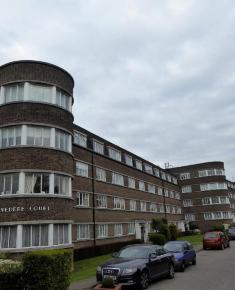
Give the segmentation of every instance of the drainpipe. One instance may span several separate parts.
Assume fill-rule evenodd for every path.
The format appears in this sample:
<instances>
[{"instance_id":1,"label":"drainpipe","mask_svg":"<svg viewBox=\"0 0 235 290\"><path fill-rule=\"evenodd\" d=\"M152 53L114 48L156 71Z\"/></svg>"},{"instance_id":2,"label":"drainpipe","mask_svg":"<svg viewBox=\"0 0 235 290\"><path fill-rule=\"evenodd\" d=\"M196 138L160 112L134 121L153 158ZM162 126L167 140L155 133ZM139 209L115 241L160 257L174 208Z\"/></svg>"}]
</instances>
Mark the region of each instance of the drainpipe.
<instances>
[{"instance_id":1,"label":"drainpipe","mask_svg":"<svg viewBox=\"0 0 235 290\"><path fill-rule=\"evenodd\" d=\"M166 221L167 219L166 204L165 190L164 183L163 179L162 178L161 183L162 181L163 194L163 198L164 210L164 214Z\"/></svg>"},{"instance_id":2,"label":"drainpipe","mask_svg":"<svg viewBox=\"0 0 235 290\"><path fill-rule=\"evenodd\" d=\"M92 150L92 163L91 161L92 165L92 201L93 205L92 212L93 230L93 246L95 249L96 245L96 218L95 205L96 207L95 198L95 188L94 171L94 154Z\"/></svg>"}]
</instances>

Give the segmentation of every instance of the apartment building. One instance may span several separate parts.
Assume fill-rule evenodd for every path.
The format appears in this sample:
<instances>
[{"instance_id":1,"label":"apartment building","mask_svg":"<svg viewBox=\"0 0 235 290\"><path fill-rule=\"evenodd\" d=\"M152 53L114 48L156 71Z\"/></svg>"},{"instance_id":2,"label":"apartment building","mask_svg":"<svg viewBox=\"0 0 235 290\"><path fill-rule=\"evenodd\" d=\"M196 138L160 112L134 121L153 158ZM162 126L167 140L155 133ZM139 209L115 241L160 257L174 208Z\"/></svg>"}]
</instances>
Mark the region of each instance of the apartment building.
<instances>
[{"instance_id":1,"label":"apartment building","mask_svg":"<svg viewBox=\"0 0 235 290\"><path fill-rule=\"evenodd\" d=\"M0 231L0 250L10 252L23 252L35 249L54 248L71 248L80 249L106 245L112 243L124 243L139 239L146 241L150 227L151 219L155 217L166 217L170 223L176 224L180 230L184 230L184 219L181 206L180 186L175 175L144 159L74 124L72 110L74 81L71 75L61 68L51 64L37 61L16 61L0 66Z\"/></svg>"},{"instance_id":2,"label":"apartment building","mask_svg":"<svg viewBox=\"0 0 235 290\"><path fill-rule=\"evenodd\" d=\"M228 226L234 222L235 192L235 188L234 184L226 179L225 171L223 162L207 162L205 163L196 164L173 168L169 169L169 172L176 174L181 186L181 193L183 205L183 211L185 216L185 220L198 226L200 230L205 231L211 229L211 227L217 224L223 224Z\"/></svg>"}]
</instances>

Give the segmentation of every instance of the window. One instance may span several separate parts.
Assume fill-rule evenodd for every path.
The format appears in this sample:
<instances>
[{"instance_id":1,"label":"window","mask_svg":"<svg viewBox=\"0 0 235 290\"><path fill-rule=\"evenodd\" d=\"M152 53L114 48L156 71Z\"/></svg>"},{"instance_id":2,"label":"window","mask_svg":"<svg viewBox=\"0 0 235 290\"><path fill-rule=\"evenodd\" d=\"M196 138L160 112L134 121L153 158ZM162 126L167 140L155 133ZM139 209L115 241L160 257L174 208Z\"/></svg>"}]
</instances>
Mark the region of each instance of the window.
<instances>
[{"instance_id":1,"label":"window","mask_svg":"<svg viewBox=\"0 0 235 290\"><path fill-rule=\"evenodd\" d=\"M0 174L0 195L4 195L15 194L19 193L19 174L17 173L12 173L8 174Z\"/></svg>"},{"instance_id":2,"label":"window","mask_svg":"<svg viewBox=\"0 0 235 290\"><path fill-rule=\"evenodd\" d=\"M151 193L155 194L155 186L151 184L148 184L148 192Z\"/></svg>"},{"instance_id":3,"label":"window","mask_svg":"<svg viewBox=\"0 0 235 290\"><path fill-rule=\"evenodd\" d=\"M0 248L16 248L17 232L17 227L15 226L0 226Z\"/></svg>"},{"instance_id":4,"label":"window","mask_svg":"<svg viewBox=\"0 0 235 290\"><path fill-rule=\"evenodd\" d=\"M153 174L153 169L151 165L146 164L144 165L145 171L146 172L150 174Z\"/></svg>"},{"instance_id":5,"label":"window","mask_svg":"<svg viewBox=\"0 0 235 290\"><path fill-rule=\"evenodd\" d=\"M87 137L86 135L79 132L74 132L74 143L75 143L83 147L87 147Z\"/></svg>"},{"instance_id":6,"label":"window","mask_svg":"<svg viewBox=\"0 0 235 290\"><path fill-rule=\"evenodd\" d=\"M160 170L158 168L154 168L154 173L156 177L160 177Z\"/></svg>"},{"instance_id":7,"label":"window","mask_svg":"<svg viewBox=\"0 0 235 290\"><path fill-rule=\"evenodd\" d=\"M4 86L4 92L5 102L7 103L11 102L20 101L23 99L24 89L24 85L21 83L19 84Z\"/></svg>"},{"instance_id":8,"label":"window","mask_svg":"<svg viewBox=\"0 0 235 290\"><path fill-rule=\"evenodd\" d=\"M125 210L125 199L122 198L114 197L114 209L118 209Z\"/></svg>"},{"instance_id":9,"label":"window","mask_svg":"<svg viewBox=\"0 0 235 290\"><path fill-rule=\"evenodd\" d=\"M96 176L97 180L101 181L106 182L106 171L104 169L97 167L96 168Z\"/></svg>"},{"instance_id":10,"label":"window","mask_svg":"<svg viewBox=\"0 0 235 290\"><path fill-rule=\"evenodd\" d=\"M70 152L71 151L70 146L71 148L70 143L70 136L69 134L64 132L61 130L56 129L55 132L55 148L66 151Z\"/></svg>"},{"instance_id":11,"label":"window","mask_svg":"<svg viewBox=\"0 0 235 290\"><path fill-rule=\"evenodd\" d=\"M107 196L102 195L98 195L96 199L96 202L97 208L107 208Z\"/></svg>"},{"instance_id":12,"label":"window","mask_svg":"<svg viewBox=\"0 0 235 290\"><path fill-rule=\"evenodd\" d=\"M128 187L134 189L135 189L135 179L130 177L128 177Z\"/></svg>"},{"instance_id":13,"label":"window","mask_svg":"<svg viewBox=\"0 0 235 290\"><path fill-rule=\"evenodd\" d=\"M178 207L177 210L177 214L182 214L182 210L181 207Z\"/></svg>"},{"instance_id":14,"label":"window","mask_svg":"<svg viewBox=\"0 0 235 290\"><path fill-rule=\"evenodd\" d=\"M159 204L159 211L160 213L164 213L165 211L165 209L163 204Z\"/></svg>"},{"instance_id":15,"label":"window","mask_svg":"<svg viewBox=\"0 0 235 290\"><path fill-rule=\"evenodd\" d=\"M131 234L129 235L134 234L135 234L135 224L133 223L128 223L128 234Z\"/></svg>"},{"instance_id":16,"label":"window","mask_svg":"<svg viewBox=\"0 0 235 290\"><path fill-rule=\"evenodd\" d=\"M145 183L143 181L139 181L139 190L144 191L145 191Z\"/></svg>"},{"instance_id":17,"label":"window","mask_svg":"<svg viewBox=\"0 0 235 290\"><path fill-rule=\"evenodd\" d=\"M22 133L21 126L11 126L13 127L8 127L0 129L0 148L5 148L7 147L21 145L21 137Z\"/></svg>"},{"instance_id":18,"label":"window","mask_svg":"<svg viewBox=\"0 0 235 290\"><path fill-rule=\"evenodd\" d=\"M52 103L52 86L48 86L40 84L41 85L30 83L28 85L29 94L28 92L28 98L30 101L48 103Z\"/></svg>"},{"instance_id":19,"label":"window","mask_svg":"<svg viewBox=\"0 0 235 290\"><path fill-rule=\"evenodd\" d=\"M90 239L90 226L87 224L78 224L77 227L77 240L85 240Z\"/></svg>"},{"instance_id":20,"label":"window","mask_svg":"<svg viewBox=\"0 0 235 290\"><path fill-rule=\"evenodd\" d=\"M225 183L209 183L207 184L200 184L200 189L201 191L216 190L220 190L227 189L227 184Z\"/></svg>"},{"instance_id":21,"label":"window","mask_svg":"<svg viewBox=\"0 0 235 290\"><path fill-rule=\"evenodd\" d=\"M211 197L204 197L202 200L202 204L205 205L220 204L229 204L230 202L228 197L224 196L215 196Z\"/></svg>"},{"instance_id":22,"label":"window","mask_svg":"<svg viewBox=\"0 0 235 290\"><path fill-rule=\"evenodd\" d=\"M67 176L56 174L54 176L54 194L63 195L71 195L71 189L70 185L71 181L71 178Z\"/></svg>"},{"instance_id":23,"label":"window","mask_svg":"<svg viewBox=\"0 0 235 290\"><path fill-rule=\"evenodd\" d=\"M136 211L137 209L137 204L136 200L130 200L129 203L130 211Z\"/></svg>"},{"instance_id":24,"label":"window","mask_svg":"<svg viewBox=\"0 0 235 290\"><path fill-rule=\"evenodd\" d=\"M121 175L116 173L112 173L112 183L118 185L124 186L124 177Z\"/></svg>"},{"instance_id":25,"label":"window","mask_svg":"<svg viewBox=\"0 0 235 290\"><path fill-rule=\"evenodd\" d=\"M133 161L132 156L125 154L125 161L127 165L132 166L133 166Z\"/></svg>"},{"instance_id":26,"label":"window","mask_svg":"<svg viewBox=\"0 0 235 290\"><path fill-rule=\"evenodd\" d=\"M170 198L174 198L175 196L174 191L173 190L169 190L170 194Z\"/></svg>"},{"instance_id":27,"label":"window","mask_svg":"<svg viewBox=\"0 0 235 290\"><path fill-rule=\"evenodd\" d=\"M172 206L172 214L176 214L176 206Z\"/></svg>"},{"instance_id":28,"label":"window","mask_svg":"<svg viewBox=\"0 0 235 290\"><path fill-rule=\"evenodd\" d=\"M207 220L212 220L213 218L213 214L210 212L206 212L208 213L204 213L204 219Z\"/></svg>"},{"instance_id":29,"label":"window","mask_svg":"<svg viewBox=\"0 0 235 290\"><path fill-rule=\"evenodd\" d=\"M192 186L190 185L185 185L187 186L182 186L182 193L191 193L192 191Z\"/></svg>"},{"instance_id":30,"label":"window","mask_svg":"<svg viewBox=\"0 0 235 290\"><path fill-rule=\"evenodd\" d=\"M50 147L50 138L51 130L50 128L35 126L27 126L27 145L35 146L39 146ZM68 147L64 147L62 148L68 150Z\"/></svg>"},{"instance_id":31,"label":"window","mask_svg":"<svg viewBox=\"0 0 235 290\"><path fill-rule=\"evenodd\" d=\"M122 224L114 224L114 236L122 236L123 235L123 231Z\"/></svg>"},{"instance_id":32,"label":"window","mask_svg":"<svg viewBox=\"0 0 235 290\"><path fill-rule=\"evenodd\" d=\"M49 193L49 173L26 173L25 176L25 193Z\"/></svg>"},{"instance_id":33,"label":"window","mask_svg":"<svg viewBox=\"0 0 235 290\"><path fill-rule=\"evenodd\" d=\"M44 246L48 246L49 242L49 226L45 224L46 225L43 224L39 225L23 225L22 230L22 247L33 247Z\"/></svg>"},{"instance_id":34,"label":"window","mask_svg":"<svg viewBox=\"0 0 235 290\"><path fill-rule=\"evenodd\" d=\"M115 160L120 161L121 161L121 152L113 148L109 147L108 149L109 155L109 157Z\"/></svg>"},{"instance_id":35,"label":"window","mask_svg":"<svg viewBox=\"0 0 235 290\"><path fill-rule=\"evenodd\" d=\"M183 180L190 179L190 173L186 172L188 173L181 173L180 175L180 179Z\"/></svg>"},{"instance_id":36,"label":"window","mask_svg":"<svg viewBox=\"0 0 235 290\"><path fill-rule=\"evenodd\" d=\"M167 174L166 177L167 175L167 181L170 182L171 182L172 178L171 180L171 175Z\"/></svg>"},{"instance_id":37,"label":"window","mask_svg":"<svg viewBox=\"0 0 235 290\"><path fill-rule=\"evenodd\" d=\"M154 203L150 203L150 212L157 212L157 205Z\"/></svg>"},{"instance_id":38,"label":"window","mask_svg":"<svg viewBox=\"0 0 235 290\"><path fill-rule=\"evenodd\" d=\"M89 177L89 168L88 164L81 162L76 162L76 174L79 176L85 177Z\"/></svg>"},{"instance_id":39,"label":"window","mask_svg":"<svg viewBox=\"0 0 235 290\"><path fill-rule=\"evenodd\" d=\"M137 169L142 171L142 161L136 160L135 163L136 163L136 167Z\"/></svg>"},{"instance_id":40,"label":"window","mask_svg":"<svg viewBox=\"0 0 235 290\"><path fill-rule=\"evenodd\" d=\"M71 97L67 94L61 90L57 88L56 91L56 104L61 107L65 109L70 111L71 110L70 105L70 99Z\"/></svg>"},{"instance_id":41,"label":"window","mask_svg":"<svg viewBox=\"0 0 235 290\"><path fill-rule=\"evenodd\" d=\"M158 187L158 195L163 195L163 189L160 187Z\"/></svg>"},{"instance_id":42,"label":"window","mask_svg":"<svg viewBox=\"0 0 235 290\"><path fill-rule=\"evenodd\" d=\"M67 110L71 111L71 97L60 89L56 87L56 92L55 101L52 97L53 93L53 86L43 84L33 83L19 83L3 86L3 92L4 102L6 103L22 101L28 101L44 103L49 103L54 104Z\"/></svg>"},{"instance_id":43,"label":"window","mask_svg":"<svg viewBox=\"0 0 235 290\"><path fill-rule=\"evenodd\" d=\"M88 193L80 192L79 192L77 196L77 205L83 207L89 207L89 195Z\"/></svg>"},{"instance_id":44,"label":"window","mask_svg":"<svg viewBox=\"0 0 235 290\"><path fill-rule=\"evenodd\" d=\"M193 214L185 214L185 220L190 221L195 221L195 215Z\"/></svg>"},{"instance_id":45,"label":"window","mask_svg":"<svg viewBox=\"0 0 235 290\"><path fill-rule=\"evenodd\" d=\"M104 154L104 144L96 140L93 140L93 150L98 153L100 154Z\"/></svg>"},{"instance_id":46,"label":"window","mask_svg":"<svg viewBox=\"0 0 235 290\"><path fill-rule=\"evenodd\" d=\"M178 184L177 179L178 178L172 177L172 179L173 183L177 185Z\"/></svg>"},{"instance_id":47,"label":"window","mask_svg":"<svg viewBox=\"0 0 235 290\"><path fill-rule=\"evenodd\" d=\"M98 227L98 232L97 237L100 238L104 238L108 237L108 225L106 224L99 224Z\"/></svg>"},{"instance_id":48,"label":"window","mask_svg":"<svg viewBox=\"0 0 235 290\"><path fill-rule=\"evenodd\" d=\"M161 178L164 180L166 180L166 176L165 172L161 171Z\"/></svg>"},{"instance_id":49,"label":"window","mask_svg":"<svg viewBox=\"0 0 235 290\"><path fill-rule=\"evenodd\" d=\"M169 190L168 189L164 189L164 195L165 197L169 197Z\"/></svg>"},{"instance_id":50,"label":"window","mask_svg":"<svg viewBox=\"0 0 235 290\"><path fill-rule=\"evenodd\" d=\"M67 244L69 243L69 225L67 224L54 224L53 229L53 243L54 245Z\"/></svg>"},{"instance_id":51,"label":"window","mask_svg":"<svg viewBox=\"0 0 235 290\"><path fill-rule=\"evenodd\" d=\"M198 176L201 177L209 176L220 175L225 175L225 173L224 169L210 169L206 170L202 170L198 171Z\"/></svg>"},{"instance_id":52,"label":"window","mask_svg":"<svg viewBox=\"0 0 235 290\"><path fill-rule=\"evenodd\" d=\"M222 217L222 213L220 212L214 212L214 219L221 219Z\"/></svg>"},{"instance_id":53,"label":"window","mask_svg":"<svg viewBox=\"0 0 235 290\"><path fill-rule=\"evenodd\" d=\"M183 203L184 207L189 207L193 206L193 201L190 199L186 199L188 200L183 200Z\"/></svg>"},{"instance_id":54,"label":"window","mask_svg":"<svg viewBox=\"0 0 235 290\"><path fill-rule=\"evenodd\" d=\"M166 205L166 213L171 213L171 206L170 205Z\"/></svg>"},{"instance_id":55,"label":"window","mask_svg":"<svg viewBox=\"0 0 235 290\"><path fill-rule=\"evenodd\" d=\"M146 210L146 206L147 208L146 203L145 201L141 201L140 204L140 211L145 212Z\"/></svg>"},{"instance_id":56,"label":"window","mask_svg":"<svg viewBox=\"0 0 235 290\"><path fill-rule=\"evenodd\" d=\"M180 199L180 193L179 192L175 192L175 197L176 199Z\"/></svg>"}]
</instances>

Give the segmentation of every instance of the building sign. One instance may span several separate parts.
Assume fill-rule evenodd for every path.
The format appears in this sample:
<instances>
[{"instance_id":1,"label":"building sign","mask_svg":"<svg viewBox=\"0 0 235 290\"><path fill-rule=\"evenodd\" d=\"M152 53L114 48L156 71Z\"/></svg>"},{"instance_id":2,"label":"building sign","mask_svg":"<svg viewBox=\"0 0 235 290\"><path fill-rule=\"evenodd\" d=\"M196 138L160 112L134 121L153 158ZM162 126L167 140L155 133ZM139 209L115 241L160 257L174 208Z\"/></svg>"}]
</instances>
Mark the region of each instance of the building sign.
<instances>
[{"instance_id":1,"label":"building sign","mask_svg":"<svg viewBox=\"0 0 235 290\"><path fill-rule=\"evenodd\" d=\"M0 207L0 214L3 213L7 213L24 212L45 212L50 210L50 208L49 206L41 205L34 205L26 207L20 206L4 207Z\"/></svg>"}]
</instances>

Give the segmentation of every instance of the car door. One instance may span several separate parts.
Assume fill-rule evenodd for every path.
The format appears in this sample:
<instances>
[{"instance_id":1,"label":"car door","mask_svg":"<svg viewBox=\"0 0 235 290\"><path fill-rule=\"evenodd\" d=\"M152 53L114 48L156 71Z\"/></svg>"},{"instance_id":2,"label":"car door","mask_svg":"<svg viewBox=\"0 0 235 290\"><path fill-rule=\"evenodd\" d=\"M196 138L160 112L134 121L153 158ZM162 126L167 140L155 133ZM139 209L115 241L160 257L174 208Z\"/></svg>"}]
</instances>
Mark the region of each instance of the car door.
<instances>
[{"instance_id":1,"label":"car door","mask_svg":"<svg viewBox=\"0 0 235 290\"><path fill-rule=\"evenodd\" d=\"M150 250L149 255L149 262L148 264L151 278L155 278L161 275L162 271L162 261L161 257L157 255L156 248L157 247L154 247Z\"/></svg>"},{"instance_id":2,"label":"car door","mask_svg":"<svg viewBox=\"0 0 235 290\"><path fill-rule=\"evenodd\" d=\"M188 249L188 261L186 262L191 262L193 259L195 255L195 251L193 247L190 243L187 243Z\"/></svg>"},{"instance_id":3,"label":"car door","mask_svg":"<svg viewBox=\"0 0 235 290\"><path fill-rule=\"evenodd\" d=\"M184 260L187 264L188 263L190 262L192 258L191 259L191 254L190 247L188 243L185 243L183 246L184 256Z\"/></svg>"},{"instance_id":4,"label":"car door","mask_svg":"<svg viewBox=\"0 0 235 290\"><path fill-rule=\"evenodd\" d=\"M169 270L169 255L167 251L163 248L158 248L156 252L157 252L157 256L159 257L159 261L160 265L161 273L160 275L167 273Z\"/></svg>"}]
</instances>

